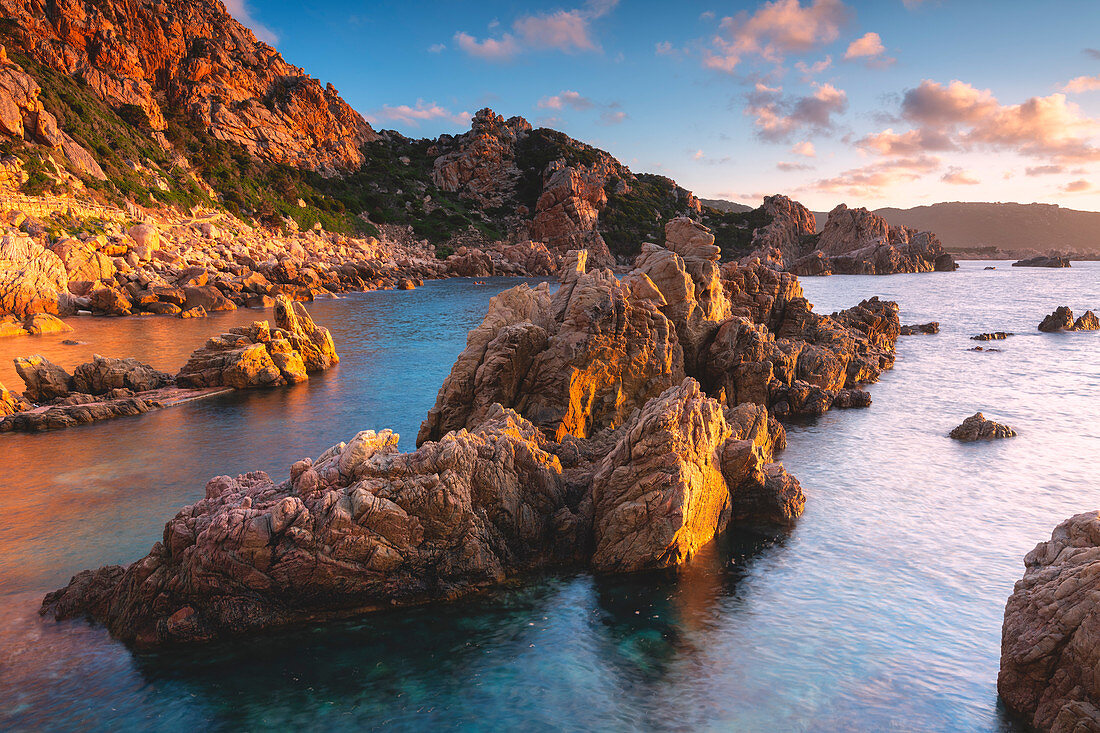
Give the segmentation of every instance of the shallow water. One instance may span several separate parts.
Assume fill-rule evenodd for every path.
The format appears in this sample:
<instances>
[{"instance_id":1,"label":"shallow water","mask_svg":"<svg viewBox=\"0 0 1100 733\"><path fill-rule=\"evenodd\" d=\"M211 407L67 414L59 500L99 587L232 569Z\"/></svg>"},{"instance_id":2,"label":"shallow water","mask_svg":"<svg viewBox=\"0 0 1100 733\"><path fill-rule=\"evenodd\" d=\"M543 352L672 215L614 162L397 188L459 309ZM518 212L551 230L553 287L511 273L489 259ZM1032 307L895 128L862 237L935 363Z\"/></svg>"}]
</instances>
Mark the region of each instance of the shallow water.
<instances>
[{"instance_id":1,"label":"shallow water","mask_svg":"<svg viewBox=\"0 0 1100 733\"><path fill-rule=\"evenodd\" d=\"M317 321L332 328L343 360L337 369L285 390L230 395L133 418L37 436L0 435L5 471L0 477L0 697L0 728L40 729L347 728L807 730L993 730L1014 728L997 704L995 688L1002 607L1022 569L1021 557L1066 516L1100 506L1097 457L1100 453L1100 334L1039 334L1035 324L1062 303L1078 311L1100 307L1100 263L1081 263L1068 270L1025 269L967 261L957 274L806 278L803 287L821 312L830 312L876 293L900 302L904 324L940 320L941 334L901 338L896 367L871 389L875 404L790 426L785 463L809 495L805 514L791 534L774 542L734 535L677 573L609 579L581 573L535 576L462 603L413 609L195 650L134 655L88 624L42 622L35 613L42 596L81 569L143 556L177 507L195 501L209 476L262 468L280 477L296 459L312 455L366 427L394 427L410 449L419 423L491 294L517 280L431 282L412 292L364 293L308 306ZM243 311L191 323L161 319L79 320L77 334L0 341L0 362L37 350L71 367L95 353L138 356L171 371L210 333L264 316ZM991 444L962 445L945 438L950 428L978 409L1017 428L1020 437ZM993 330L1017 331L996 353L970 352L970 335ZM88 341L87 347L60 346L62 337Z\"/></svg>"}]
</instances>

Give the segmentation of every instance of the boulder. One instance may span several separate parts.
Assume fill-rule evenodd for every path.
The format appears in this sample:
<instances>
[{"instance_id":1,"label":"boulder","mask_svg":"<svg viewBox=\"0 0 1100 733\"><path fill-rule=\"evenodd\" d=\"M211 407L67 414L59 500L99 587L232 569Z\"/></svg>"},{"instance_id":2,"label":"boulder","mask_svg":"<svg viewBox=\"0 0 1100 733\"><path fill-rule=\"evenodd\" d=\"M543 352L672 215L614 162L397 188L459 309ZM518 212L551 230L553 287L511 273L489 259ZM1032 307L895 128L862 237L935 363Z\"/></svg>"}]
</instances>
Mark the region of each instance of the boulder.
<instances>
[{"instance_id":1,"label":"boulder","mask_svg":"<svg viewBox=\"0 0 1100 733\"><path fill-rule=\"evenodd\" d=\"M195 318L204 318L208 317L206 310L201 306L194 306L194 307L181 311L176 308L180 318L188 319Z\"/></svg>"},{"instance_id":2,"label":"boulder","mask_svg":"<svg viewBox=\"0 0 1100 733\"><path fill-rule=\"evenodd\" d=\"M0 313L10 313L21 316L37 313L57 313L59 297L67 291L68 276L64 263L53 253L29 238L21 235L5 235L0 238Z\"/></svg>"},{"instance_id":3,"label":"boulder","mask_svg":"<svg viewBox=\"0 0 1100 733\"><path fill-rule=\"evenodd\" d=\"M236 305L230 300L214 285L184 286L185 304L181 307L185 310L190 310L196 307L202 307L206 312L236 310Z\"/></svg>"},{"instance_id":4,"label":"boulder","mask_svg":"<svg viewBox=\"0 0 1100 733\"><path fill-rule=\"evenodd\" d=\"M50 250L57 255L64 265L70 281L88 281L105 280L113 278L117 269L114 264L112 258L97 250L95 246L95 240L82 241L69 237L63 237L50 246Z\"/></svg>"},{"instance_id":5,"label":"boulder","mask_svg":"<svg viewBox=\"0 0 1100 733\"><path fill-rule=\"evenodd\" d=\"M1008 426L986 419L981 412L977 412L951 431L949 437L962 442L971 442L1015 437L1017 433Z\"/></svg>"},{"instance_id":6,"label":"boulder","mask_svg":"<svg viewBox=\"0 0 1100 733\"><path fill-rule=\"evenodd\" d=\"M939 333L939 322L930 322L925 324L905 325L900 327L899 335L933 335Z\"/></svg>"},{"instance_id":7,"label":"boulder","mask_svg":"<svg viewBox=\"0 0 1100 733\"><path fill-rule=\"evenodd\" d=\"M1024 559L1025 571L1022 579L1017 582L1005 608L997 689L1006 707L1039 731L1100 731L1100 623L1100 512L1090 511L1067 519L1056 527L1049 541L1039 543Z\"/></svg>"},{"instance_id":8,"label":"boulder","mask_svg":"<svg viewBox=\"0 0 1100 733\"><path fill-rule=\"evenodd\" d=\"M72 391L94 395L103 395L117 389L127 389L137 393L160 388L172 383L172 377L132 358L109 358L95 354L92 361L76 367L72 376L73 384Z\"/></svg>"},{"instance_id":9,"label":"boulder","mask_svg":"<svg viewBox=\"0 0 1100 733\"><path fill-rule=\"evenodd\" d=\"M37 354L29 357L18 357L14 359L15 370L26 385L25 396L28 400L38 403L66 397L73 391L73 377L62 368L54 364L41 355Z\"/></svg>"},{"instance_id":10,"label":"boulder","mask_svg":"<svg viewBox=\"0 0 1100 733\"><path fill-rule=\"evenodd\" d=\"M1071 266L1069 258L1060 256L1048 256L1041 255L1014 262L1011 266L1018 267L1035 267L1058 268L1067 268Z\"/></svg>"},{"instance_id":11,"label":"boulder","mask_svg":"<svg viewBox=\"0 0 1100 733\"><path fill-rule=\"evenodd\" d=\"M324 371L339 362L331 334L327 328L317 326L301 303L291 301L283 294L275 299L274 316L276 326L287 333L287 338L300 354L308 372Z\"/></svg>"}]
</instances>

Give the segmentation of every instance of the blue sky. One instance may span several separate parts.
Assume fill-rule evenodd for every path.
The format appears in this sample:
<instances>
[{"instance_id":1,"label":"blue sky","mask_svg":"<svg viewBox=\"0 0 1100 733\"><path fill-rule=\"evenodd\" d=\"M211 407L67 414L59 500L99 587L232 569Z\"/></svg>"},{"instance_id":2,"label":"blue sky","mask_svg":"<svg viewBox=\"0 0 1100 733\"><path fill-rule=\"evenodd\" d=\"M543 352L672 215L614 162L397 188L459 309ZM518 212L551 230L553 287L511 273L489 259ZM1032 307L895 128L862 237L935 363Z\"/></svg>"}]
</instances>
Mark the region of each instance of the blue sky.
<instances>
[{"instance_id":1,"label":"blue sky","mask_svg":"<svg viewBox=\"0 0 1100 733\"><path fill-rule=\"evenodd\" d=\"M580 0L563 4L484 2L301 2L230 0L229 9L292 62L330 83L376 126L419 138L464 131L470 113L486 105L505 116L520 115L610 151L636 171L664 173L702 196L753 202L766 194L784 191L819 211L837 204L910 206L952 200L1051 202L1074 208L1100 209L1100 4L1094 0L1025 1L943 0L772 0L768 2L650 2L646 0Z\"/></svg>"}]
</instances>

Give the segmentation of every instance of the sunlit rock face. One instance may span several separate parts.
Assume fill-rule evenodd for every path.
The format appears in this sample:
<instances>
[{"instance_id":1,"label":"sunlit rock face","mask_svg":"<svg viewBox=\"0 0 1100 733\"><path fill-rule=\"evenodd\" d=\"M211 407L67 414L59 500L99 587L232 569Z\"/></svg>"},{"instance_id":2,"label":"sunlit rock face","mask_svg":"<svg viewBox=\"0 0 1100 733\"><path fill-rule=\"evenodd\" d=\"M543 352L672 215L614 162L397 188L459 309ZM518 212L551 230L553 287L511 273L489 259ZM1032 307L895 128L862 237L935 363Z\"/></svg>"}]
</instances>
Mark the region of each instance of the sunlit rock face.
<instances>
[{"instance_id":1,"label":"sunlit rock face","mask_svg":"<svg viewBox=\"0 0 1100 733\"><path fill-rule=\"evenodd\" d=\"M236 143L258 157L314 170L331 171L354 168L362 162L361 145L378 137L367 122L340 98L333 85L324 85L289 63L226 12L222 3L175 0L159 3L22 0L3 0L0 6L11 23L9 33L22 50L40 62L69 75L82 77L96 94L115 108L128 105L140 108L154 132L167 129L162 99L185 111L218 138Z\"/></svg>"},{"instance_id":2,"label":"sunlit rock face","mask_svg":"<svg viewBox=\"0 0 1100 733\"><path fill-rule=\"evenodd\" d=\"M366 431L316 457L295 462L282 484L261 473L213 479L204 500L179 512L147 557L129 566L87 571L44 601L43 612L60 618L89 615L131 644L148 645L205 640L313 619L456 596L533 568L570 564L608 573L660 569L683 564L734 522L773 527L795 522L806 502L801 486L774 458L786 441L775 415L868 404L856 388L890 366L899 327L896 304L872 300L828 317L813 313L794 277L757 264L719 267L711 233L686 218L668 223L668 249L647 244L630 273L619 279L609 270L589 269L587 251L568 253L558 290L522 285L494 296L482 323L472 331L419 432L416 452L400 454L392 433Z\"/></svg>"},{"instance_id":3,"label":"sunlit rock face","mask_svg":"<svg viewBox=\"0 0 1100 733\"><path fill-rule=\"evenodd\" d=\"M1040 543L1024 558L1025 572L1006 604L1003 628L998 691L1006 706L1040 731L1088 731L1100 729L1100 680L1097 676L1100 660L1100 515L1094 511L1073 516L1056 527L1049 541Z\"/></svg>"}]
</instances>

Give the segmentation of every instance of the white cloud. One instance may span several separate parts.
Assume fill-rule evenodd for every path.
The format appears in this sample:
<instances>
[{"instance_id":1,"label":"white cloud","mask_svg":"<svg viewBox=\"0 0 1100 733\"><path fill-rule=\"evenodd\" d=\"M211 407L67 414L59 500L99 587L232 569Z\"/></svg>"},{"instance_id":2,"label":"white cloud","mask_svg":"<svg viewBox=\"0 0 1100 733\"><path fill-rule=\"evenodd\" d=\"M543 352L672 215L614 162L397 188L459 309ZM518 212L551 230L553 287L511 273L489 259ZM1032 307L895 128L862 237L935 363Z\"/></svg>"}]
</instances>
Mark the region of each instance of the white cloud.
<instances>
[{"instance_id":1,"label":"white cloud","mask_svg":"<svg viewBox=\"0 0 1100 733\"><path fill-rule=\"evenodd\" d=\"M367 120L373 124L382 121L402 122L417 127L421 122L435 120L443 120L460 125L468 125L472 116L469 112L453 113L435 102L427 103L423 100L417 100L415 105L402 105L394 106L386 105L367 116Z\"/></svg>"},{"instance_id":2,"label":"white cloud","mask_svg":"<svg viewBox=\"0 0 1100 733\"><path fill-rule=\"evenodd\" d=\"M833 42L839 38L841 28L847 25L853 13L841 0L809 0L805 7L799 0L773 0L763 4L752 15L745 11L722 19L719 31L703 54L703 62L706 67L731 73L746 57L758 57L770 62L780 63L787 54L807 52Z\"/></svg>"},{"instance_id":3,"label":"white cloud","mask_svg":"<svg viewBox=\"0 0 1100 733\"><path fill-rule=\"evenodd\" d=\"M225 0L226 9L237 21L251 29L258 39L273 46L278 42L279 36L276 32L259 22L253 15L248 3L244 0Z\"/></svg>"},{"instance_id":4,"label":"white cloud","mask_svg":"<svg viewBox=\"0 0 1100 733\"><path fill-rule=\"evenodd\" d=\"M585 110L593 108L597 104L592 100L583 96L579 92L567 90L553 96L543 98L537 103L537 107L541 109L547 109L560 110L566 107L576 110Z\"/></svg>"}]
</instances>

